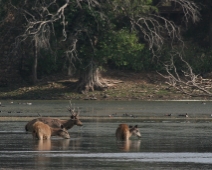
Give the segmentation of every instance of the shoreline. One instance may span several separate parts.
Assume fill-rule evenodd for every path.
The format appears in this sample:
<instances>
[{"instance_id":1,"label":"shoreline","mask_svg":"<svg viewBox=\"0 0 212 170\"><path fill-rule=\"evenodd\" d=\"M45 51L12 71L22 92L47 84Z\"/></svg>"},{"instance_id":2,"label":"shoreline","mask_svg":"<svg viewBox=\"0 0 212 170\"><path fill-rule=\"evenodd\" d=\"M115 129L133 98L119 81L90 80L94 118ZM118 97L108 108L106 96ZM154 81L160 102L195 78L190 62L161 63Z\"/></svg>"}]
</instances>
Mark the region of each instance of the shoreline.
<instances>
[{"instance_id":1,"label":"shoreline","mask_svg":"<svg viewBox=\"0 0 212 170\"><path fill-rule=\"evenodd\" d=\"M136 122L134 121L151 122L149 121L158 122L163 122L167 121L174 122L181 121L179 122L186 121L195 121L193 122L200 121L211 121L212 123L212 118L206 117L201 117L185 118L171 117L173 118L161 117L138 117L134 118L126 117L80 117L80 121L81 120L85 122L104 122L106 121L111 122L116 121L117 123L121 123L118 121L124 121L126 120L132 122L130 121ZM0 122L9 121L15 121L26 122L31 120L34 119L39 118L37 117L31 116L33 117L27 116L0 116ZM67 117L66 117L54 117L52 118L67 119Z\"/></svg>"},{"instance_id":2,"label":"shoreline","mask_svg":"<svg viewBox=\"0 0 212 170\"><path fill-rule=\"evenodd\" d=\"M80 93L75 90L77 79L74 77L62 75L57 75L44 78L34 85L26 84L15 85L8 87L0 87L0 100L84 100L109 101L113 100L118 101L211 101L212 97L208 96L196 96L196 97L183 93L172 87L167 84L165 79L156 73L138 73L126 71L109 70L103 73L102 78L109 85L102 91L84 91Z\"/></svg>"}]
</instances>

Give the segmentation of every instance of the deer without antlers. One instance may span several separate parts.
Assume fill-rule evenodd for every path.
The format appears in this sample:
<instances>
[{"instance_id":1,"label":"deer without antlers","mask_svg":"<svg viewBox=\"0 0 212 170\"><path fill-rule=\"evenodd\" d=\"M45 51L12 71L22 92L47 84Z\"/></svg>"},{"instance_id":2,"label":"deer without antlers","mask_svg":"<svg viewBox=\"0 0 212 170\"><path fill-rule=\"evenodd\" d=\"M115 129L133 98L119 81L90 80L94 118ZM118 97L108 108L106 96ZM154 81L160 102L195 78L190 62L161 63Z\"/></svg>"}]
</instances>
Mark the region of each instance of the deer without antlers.
<instances>
[{"instance_id":1,"label":"deer without antlers","mask_svg":"<svg viewBox=\"0 0 212 170\"><path fill-rule=\"evenodd\" d=\"M82 122L78 119L80 118L78 117L80 112L79 111L79 107L77 111L76 112L74 107L73 109L71 103L70 106L68 109L69 113L70 111L71 113L70 119L66 120L57 119L57 118L46 117L42 117L34 119L28 122L25 126L25 130L31 132L32 132L33 127L32 127L35 122L38 121L42 122L49 125L50 127L55 128L60 128L62 124L63 126L66 130L67 130L71 128L75 125L79 126L83 126Z\"/></svg>"},{"instance_id":2,"label":"deer without antlers","mask_svg":"<svg viewBox=\"0 0 212 170\"><path fill-rule=\"evenodd\" d=\"M70 136L68 132L61 124L61 128L52 128L48 125L42 122L38 121L34 123L32 127L33 129L32 133L33 137L34 138L38 138L39 140L50 139L52 135L53 136L59 136L63 138L68 139L70 138Z\"/></svg>"},{"instance_id":3,"label":"deer without antlers","mask_svg":"<svg viewBox=\"0 0 212 170\"><path fill-rule=\"evenodd\" d=\"M141 134L140 133L137 125L133 126L129 126L126 124L120 124L116 131L116 138L119 140L127 140L132 136L142 137L141 136Z\"/></svg>"}]
</instances>

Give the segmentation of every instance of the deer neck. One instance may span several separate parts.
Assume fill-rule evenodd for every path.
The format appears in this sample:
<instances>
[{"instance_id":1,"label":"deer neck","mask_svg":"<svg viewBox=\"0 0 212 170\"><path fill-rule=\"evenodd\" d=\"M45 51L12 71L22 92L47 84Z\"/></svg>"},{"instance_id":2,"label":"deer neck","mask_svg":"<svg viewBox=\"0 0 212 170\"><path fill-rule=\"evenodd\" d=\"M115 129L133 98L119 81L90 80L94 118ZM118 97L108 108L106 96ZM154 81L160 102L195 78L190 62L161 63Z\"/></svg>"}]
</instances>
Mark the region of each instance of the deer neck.
<instances>
[{"instance_id":1,"label":"deer neck","mask_svg":"<svg viewBox=\"0 0 212 170\"><path fill-rule=\"evenodd\" d=\"M75 120L70 119L68 120L62 120L62 123L65 128L68 129L72 128L75 124Z\"/></svg>"},{"instance_id":2,"label":"deer neck","mask_svg":"<svg viewBox=\"0 0 212 170\"><path fill-rule=\"evenodd\" d=\"M129 129L128 137L130 138L132 136L132 132L134 131L130 130Z\"/></svg>"}]
</instances>

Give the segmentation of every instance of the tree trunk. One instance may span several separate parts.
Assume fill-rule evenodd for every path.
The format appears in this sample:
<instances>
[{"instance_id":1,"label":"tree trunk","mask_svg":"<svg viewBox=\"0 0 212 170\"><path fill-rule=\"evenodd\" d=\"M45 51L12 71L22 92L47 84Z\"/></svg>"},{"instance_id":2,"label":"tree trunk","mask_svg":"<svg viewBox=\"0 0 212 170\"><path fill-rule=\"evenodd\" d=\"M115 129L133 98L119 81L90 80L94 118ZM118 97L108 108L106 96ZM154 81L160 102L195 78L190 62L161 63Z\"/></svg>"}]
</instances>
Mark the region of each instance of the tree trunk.
<instances>
[{"instance_id":1,"label":"tree trunk","mask_svg":"<svg viewBox=\"0 0 212 170\"><path fill-rule=\"evenodd\" d=\"M210 48L212 51L212 13L211 9L212 11L212 6L210 6L209 11L209 42ZM211 3L211 5L212 5L212 4Z\"/></svg>"},{"instance_id":2,"label":"tree trunk","mask_svg":"<svg viewBox=\"0 0 212 170\"><path fill-rule=\"evenodd\" d=\"M73 74L73 66L71 61L69 57L68 58L68 63L67 70L67 74L68 76L72 76Z\"/></svg>"},{"instance_id":3,"label":"tree trunk","mask_svg":"<svg viewBox=\"0 0 212 170\"><path fill-rule=\"evenodd\" d=\"M37 81L37 65L38 51L37 41L35 38L35 49L34 60L32 68L32 82L34 85Z\"/></svg>"},{"instance_id":4,"label":"tree trunk","mask_svg":"<svg viewBox=\"0 0 212 170\"><path fill-rule=\"evenodd\" d=\"M89 65L87 69L82 72L78 83L77 90L77 91L82 93L85 92L97 90L105 90L103 89L107 87L107 84L102 80L99 72L99 68L95 67L91 64L92 65Z\"/></svg>"}]
</instances>

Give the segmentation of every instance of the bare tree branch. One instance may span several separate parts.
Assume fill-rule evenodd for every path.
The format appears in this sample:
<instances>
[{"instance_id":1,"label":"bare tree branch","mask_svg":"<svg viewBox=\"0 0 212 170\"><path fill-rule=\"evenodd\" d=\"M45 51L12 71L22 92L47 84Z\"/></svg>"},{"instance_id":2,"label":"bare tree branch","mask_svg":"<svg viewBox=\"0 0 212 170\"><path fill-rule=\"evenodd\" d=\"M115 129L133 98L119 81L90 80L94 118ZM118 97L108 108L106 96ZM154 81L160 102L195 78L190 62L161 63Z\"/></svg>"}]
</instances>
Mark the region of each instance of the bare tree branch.
<instances>
[{"instance_id":1,"label":"bare tree branch","mask_svg":"<svg viewBox=\"0 0 212 170\"><path fill-rule=\"evenodd\" d=\"M158 14L157 10L152 9L145 4L140 2L141 1L133 1L123 0L121 6L120 3L113 3L114 7L114 10L118 10L122 11L122 15L126 15L130 20L131 26L132 24L132 29L136 30L142 34L145 41L147 41L149 46L149 50L150 48L154 54L155 52L156 51L160 51L165 42L172 42L171 45L173 48L173 43L178 41L182 43L183 45L183 42L181 36L181 32L180 27L179 27L173 22L160 15L160 11ZM199 8L196 4L191 1L185 0L163 0L157 5L158 9L160 7L165 3L170 2L176 4L184 14L185 22L187 22L191 19L194 23L198 21L199 21Z\"/></svg>"},{"instance_id":2,"label":"bare tree branch","mask_svg":"<svg viewBox=\"0 0 212 170\"><path fill-rule=\"evenodd\" d=\"M193 70L189 63L185 60L184 61L183 53L183 49L182 47L181 51L174 51L173 49L171 53L170 51L170 60L169 64L164 64L167 75L164 75L160 73L158 73L169 81L165 82L172 87L180 91L181 92L190 96L197 97L212 96L211 85L211 80L209 79L203 79L200 75L196 75L193 71ZM163 0L157 5L161 6L163 3L168 2L174 3L178 9L180 5L180 7L183 12L184 16L184 22L187 23L191 20L195 23L199 21L200 19L200 15L199 11L200 9L194 2L185 0ZM176 57L179 62L180 60L182 64L185 69L184 70L180 70L176 67L175 62Z\"/></svg>"},{"instance_id":3,"label":"bare tree branch","mask_svg":"<svg viewBox=\"0 0 212 170\"><path fill-rule=\"evenodd\" d=\"M211 97L212 95L212 91L210 90L212 86L212 80L210 79L203 79L200 75L196 75L194 74L192 69L188 62L183 59L182 53L177 53L177 52L174 54L170 54L171 56L170 64L165 64L164 63L167 74L168 75L166 75L159 73L160 75L168 80L166 83L172 87L187 95L195 97L207 96ZM185 67L185 70L179 70L175 65L174 61L174 57L178 57L181 60ZM182 73L182 75L179 75L179 73Z\"/></svg>"},{"instance_id":4,"label":"bare tree branch","mask_svg":"<svg viewBox=\"0 0 212 170\"><path fill-rule=\"evenodd\" d=\"M162 5L164 3L165 3L169 2L174 3L176 4L176 8L177 8L177 4L179 5L181 9L178 9L180 10L182 9L183 10L185 22L189 22L189 20L190 18L193 22L194 23L198 22L200 18L200 15L199 10L200 10L197 4L196 5L193 1L185 0L161 0L159 4L158 3L158 7Z\"/></svg>"},{"instance_id":5,"label":"bare tree branch","mask_svg":"<svg viewBox=\"0 0 212 170\"><path fill-rule=\"evenodd\" d=\"M148 42L149 48L150 49L154 49L152 48L157 47L159 50L163 46L165 42L163 41L167 40L167 37L164 37L164 35L168 35L170 40L174 41L176 39L180 41L181 41L180 30L174 23L174 22L168 20L163 17L157 15L151 14L148 16L140 17L136 20L133 18L131 18L131 22L134 28L136 29L136 27L143 33L144 37L144 39ZM160 20L163 20L164 24L160 24L162 23L158 21Z\"/></svg>"},{"instance_id":6,"label":"bare tree branch","mask_svg":"<svg viewBox=\"0 0 212 170\"><path fill-rule=\"evenodd\" d=\"M44 1L45 2L41 3L38 0L34 3L37 5L33 8L32 12L27 11L26 9L22 9L23 13L23 15L25 18L27 22L26 28L24 33L18 37L16 43L18 44L23 41L30 37L33 40L37 35L40 40L38 42L41 48L43 45L47 45L49 47L50 47L48 44L49 40L49 34L54 30L52 26L56 21L61 20L61 24L63 28L62 32L65 40L67 37L65 29L66 24L64 11L67 6L68 6L70 0L66 0L66 3L60 7L59 7L55 13L50 13L49 8L52 6L56 5L56 0L53 1L48 3Z\"/></svg>"}]
</instances>

